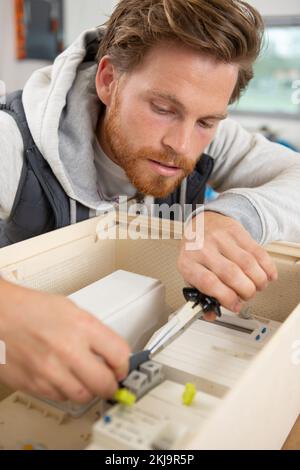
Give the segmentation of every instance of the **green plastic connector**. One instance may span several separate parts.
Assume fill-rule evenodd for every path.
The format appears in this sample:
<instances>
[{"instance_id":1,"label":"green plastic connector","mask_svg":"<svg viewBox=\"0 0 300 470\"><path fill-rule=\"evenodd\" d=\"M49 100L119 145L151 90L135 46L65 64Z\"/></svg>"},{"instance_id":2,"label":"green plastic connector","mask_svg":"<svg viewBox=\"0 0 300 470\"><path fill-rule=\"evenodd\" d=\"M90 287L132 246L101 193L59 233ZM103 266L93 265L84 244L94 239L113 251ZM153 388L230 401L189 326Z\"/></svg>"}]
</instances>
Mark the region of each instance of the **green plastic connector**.
<instances>
[{"instance_id":1,"label":"green plastic connector","mask_svg":"<svg viewBox=\"0 0 300 470\"><path fill-rule=\"evenodd\" d=\"M126 388L122 388L118 390L117 391L114 396L114 400L120 404L128 406L132 406L136 401L136 395L131 392L127 389Z\"/></svg>"},{"instance_id":2,"label":"green plastic connector","mask_svg":"<svg viewBox=\"0 0 300 470\"><path fill-rule=\"evenodd\" d=\"M184 405L189 406L192 404L196 394L196 389L195 385L191 383L187 383L185 387L185 389L182 396L182 400Z\"/></svg>"}]
</instances>

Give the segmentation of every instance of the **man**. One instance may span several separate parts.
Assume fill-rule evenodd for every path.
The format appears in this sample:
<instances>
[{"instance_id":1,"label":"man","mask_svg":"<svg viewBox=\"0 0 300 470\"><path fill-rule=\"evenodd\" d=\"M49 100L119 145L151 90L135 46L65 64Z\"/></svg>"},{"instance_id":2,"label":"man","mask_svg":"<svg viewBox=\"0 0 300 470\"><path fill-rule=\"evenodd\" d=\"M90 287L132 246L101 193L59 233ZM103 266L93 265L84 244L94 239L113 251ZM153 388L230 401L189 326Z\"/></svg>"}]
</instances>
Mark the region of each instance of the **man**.
<instances>
[{"instance_id":1,"label":"man","mask_svg":"<svg viewBox=\"0 0 300 470\"><path fill-rule=\"evenodd\" d=\"M122 0L103 30L94 30L84 34L49 67L35 73L26 84L21 101L19 95L10 98L0 114L0 204L2 221L1 242L3 246L95 215L104 201L116 201L121 194L133 199L138 193L162 202L195 204L203 202L203 191L208 178L221 194L217 200L206 205L204 216L204 247L195 251L187 251L184 239L178 260L178 268L186 282L215 297L226 307L238 313L244 300L250 299L277 277L276 267L261 246L272 240L300 241L300 156L259 136L251 135L226 117L228 104L236 100L252 78L252 66L260 50L263 27L259 14L244 2L224 0ZM0 380L11 386L57 399L70 398L78 402L90 400L93 395L110 396L126 373L129 350L123 340L65 299L15 287L2 281L0 285L0 337L6 341L8 364L0 369ZM191 225L196 225L199 215L196 210ZM95 353L103 357L103 363L96 360Z\"/></svg>"}]
</instances>

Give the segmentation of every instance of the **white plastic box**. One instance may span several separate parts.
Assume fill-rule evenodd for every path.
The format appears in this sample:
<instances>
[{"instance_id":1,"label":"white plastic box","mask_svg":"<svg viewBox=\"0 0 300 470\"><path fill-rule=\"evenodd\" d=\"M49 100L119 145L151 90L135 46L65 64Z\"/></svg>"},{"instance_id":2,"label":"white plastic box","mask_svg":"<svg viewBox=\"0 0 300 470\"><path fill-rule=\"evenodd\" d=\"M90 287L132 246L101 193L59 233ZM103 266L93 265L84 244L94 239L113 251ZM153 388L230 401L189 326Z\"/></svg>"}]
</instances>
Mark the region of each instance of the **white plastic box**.
<instances>
[{"instance_id":1,"label":"white plastic box","mask_svg":"<svg viewBox=\"0 0 300 470\"><path fill-rule=\"evenodd\" d=\"M128 342L133 352L141 350L144 347L147 340L155 331L157 327L167 321L168 315L168 310L165 303L165 289L162 283L152 278L122 270L118 270L102 279L97 281L69 296L76 304L95 316L99 320L103 322L111 328Z\"/></svg>"},{"instance_id":2,"label":"white plastic box","mask_svg":"<svg viewBox=\"0 0 300 470\"><path fill-rule=\"evenodd\" d=\"M188 440L178 440L181 449L278 449L282 447L299 414L300 406L300 365L297 360L297 347L300 337L300 246L293 244L278 244L268 247L269 252L276 262L279 272L279 281L273 284L250 304L252 313L264 318L282 322L282 326L276 331L268 343L258 353L247 369L222 399L215 411L198 430L195 426ZM109 215L73 226L0 250L0 271L11 280L32 288L68 295L120 269L161 280L166 289L166 301L173 311L183 305L182 289L185 284L175 268L180 241L176 239L166 240L130 240L126 239L110 240L100 240L95 229L99 221L110 223L113 231L115 223ZM7 420L6 439L0 438L0 447L11 448L24 444L28 428L35 423L33 435L50 448L85 448L90 442L92 426L99 411L92 410L82 420L72 421L61 412L45 409L22 394L7 398L0 406L0 421ZM10 424L15 413L20 420L19 428ZM177 234L182 228L174 222L173 235ZM128 228L121 223L121 234ZM43 427L43 420L48 413L48 421ZM293 434L292 442L298 441Z\"/></svg>"}]
</instances>

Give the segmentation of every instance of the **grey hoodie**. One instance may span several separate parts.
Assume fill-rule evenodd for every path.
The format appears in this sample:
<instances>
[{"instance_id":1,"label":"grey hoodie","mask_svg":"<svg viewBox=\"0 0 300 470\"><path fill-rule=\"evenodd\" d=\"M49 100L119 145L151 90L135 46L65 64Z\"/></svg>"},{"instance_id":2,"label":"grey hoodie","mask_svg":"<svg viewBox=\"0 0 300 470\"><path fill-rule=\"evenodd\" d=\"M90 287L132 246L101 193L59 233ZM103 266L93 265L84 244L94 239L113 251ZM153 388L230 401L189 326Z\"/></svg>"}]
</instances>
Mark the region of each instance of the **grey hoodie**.
<instances>
[{"instance_id":1,"label":"grey hoodie","mask_svg":"<svg viewBox=\"0 0 300 470\"><path fill-rule=\"evenodd\" d=\"M100 108L100 102L95 91L95 76L97 69L95 62L83 62L86 52L86 43L97 34L95 29L84 33L66 50L56 59L53 65L36 71L27 82L24 89L23 102L27 119L34 141L49 164L68 196L95 210L99 207L100 200L97 185L98 176L94 162L94 147L95 131ZM205 151L214 159L215 165L211 180L212 188L221 193L217 200L206 204L205 209L229 216L241 222L259 244L263 244L277 240L282 240L300 243L300 155L279 145L268 142L262 135L249 133L230 118L220 123L214 139ZM6 219L10 214L19 182L23 161L23 147L21 135L12 117L0 111L0 218Z\"/></svg>"}]
</instances>

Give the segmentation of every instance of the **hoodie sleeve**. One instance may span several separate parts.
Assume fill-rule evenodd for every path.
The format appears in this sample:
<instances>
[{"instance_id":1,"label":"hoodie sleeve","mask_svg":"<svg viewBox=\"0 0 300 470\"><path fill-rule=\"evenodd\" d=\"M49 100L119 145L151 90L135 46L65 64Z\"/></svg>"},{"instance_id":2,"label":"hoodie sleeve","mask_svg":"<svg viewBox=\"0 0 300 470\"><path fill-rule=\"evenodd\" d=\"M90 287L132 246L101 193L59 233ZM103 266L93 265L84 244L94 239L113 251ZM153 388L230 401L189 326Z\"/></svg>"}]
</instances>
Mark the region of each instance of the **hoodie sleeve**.
<instances>
[{"instance_id":1,"label":"hoodie sleeve","mask_svg":"<svg viewBox=\"0 0 300 470\"><path fill-rule=\"evenodd\" d=\"M10 214L17 190L21 174L23 163L23 153L24 151L22 138L18 128L13 118L8 114L0 110L0 219L6 219Z\"/></svg>"},{"instance_id":2,"label":"hoodie sleeve","mask_svg":"<svg viewBox=\"0 0 300 470\"><path fill-rule=\"evenodd\" d=\"M235 219L242 223L256 241L262 245L274 241L281 240L300 243L300 154L292 151L280 145L270 142L261 135L249 133L233 120L228 119L219 125L216 136L207 151L215 160L215 165L211 180L212 187L222 194L214 201L205 204L205 210L217 212Z\"/></svg>"}]
</instances>

